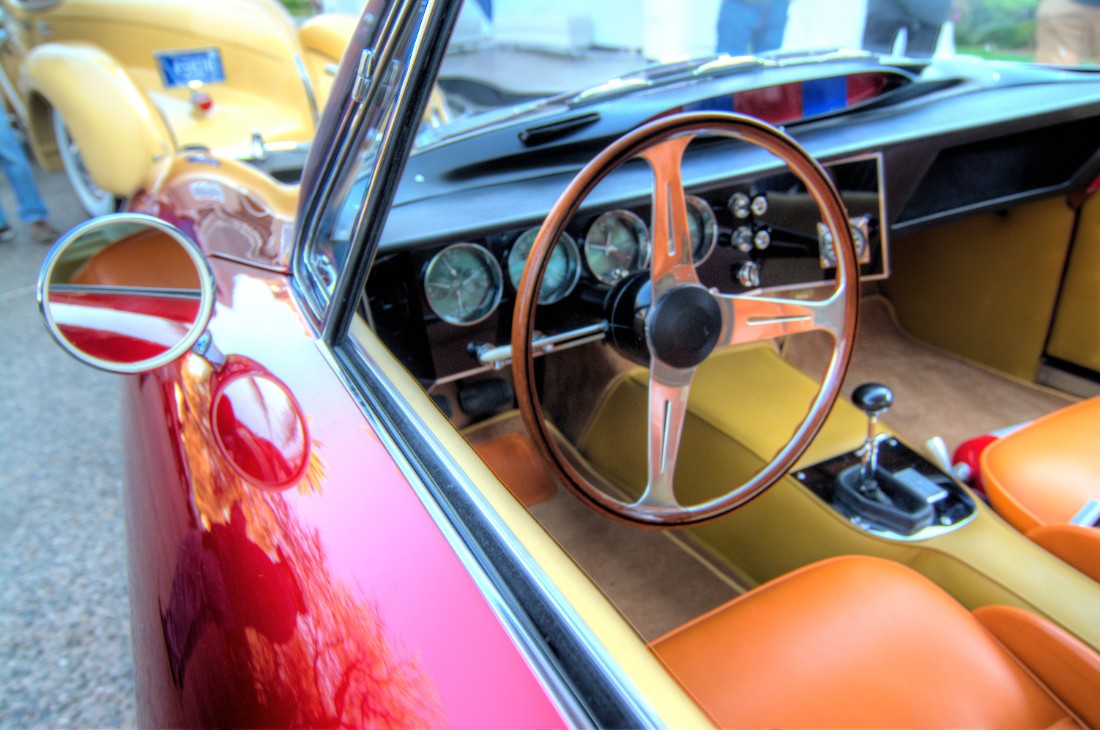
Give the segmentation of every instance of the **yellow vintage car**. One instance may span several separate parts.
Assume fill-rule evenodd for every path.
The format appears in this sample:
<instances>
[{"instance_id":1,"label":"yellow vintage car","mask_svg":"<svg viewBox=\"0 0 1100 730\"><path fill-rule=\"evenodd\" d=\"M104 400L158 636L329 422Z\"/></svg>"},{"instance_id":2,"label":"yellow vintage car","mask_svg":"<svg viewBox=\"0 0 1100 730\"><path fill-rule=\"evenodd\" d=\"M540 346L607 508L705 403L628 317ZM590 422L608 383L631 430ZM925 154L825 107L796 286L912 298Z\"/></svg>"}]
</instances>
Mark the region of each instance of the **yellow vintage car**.
<instances>
[{"instance_id":1,"label":"yellow vintage car","mask_svg":"<svg viewBox=\"0 0 1100 730\"><path fill-rule=\"evenodd\" d=\"M207 149L220 155L253 162L284 180L296 178L330 86L332 73L354 25L353 17L334 14L318 15L298 25L276 0L0 0L4 28L0 41L0 84L8 107L26 133L37 161L47 170L63 168L89 215L106 214L137 189L152 163L187 148Z\"/></svg>"}]
</instances>

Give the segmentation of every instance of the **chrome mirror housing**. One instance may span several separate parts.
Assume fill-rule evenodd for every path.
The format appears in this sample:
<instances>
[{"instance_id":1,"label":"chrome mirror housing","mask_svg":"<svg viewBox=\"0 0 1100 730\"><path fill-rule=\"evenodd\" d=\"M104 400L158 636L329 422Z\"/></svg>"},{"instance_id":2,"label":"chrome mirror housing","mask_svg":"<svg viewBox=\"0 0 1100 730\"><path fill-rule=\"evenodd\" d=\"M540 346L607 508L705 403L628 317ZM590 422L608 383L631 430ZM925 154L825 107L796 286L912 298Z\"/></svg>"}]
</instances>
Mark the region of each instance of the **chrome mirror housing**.
<instances>
[{"instance_id":1,"label":"chrome mirror housing","mask_svg":"<svg viewBox=\"0 0 1100 730\"><path fill-rule=\"evenodd\" d=\"M71 230L57 241L46 257L38 280L37 299L47 327L62 349L85 364L114 373L131 374L153 370L174 361L192 347L205 330L212 313L215 296L213 274L200 248L180 230L161 220L146 215L122 213L95 218Z\"/></svg>"}]
</instances>

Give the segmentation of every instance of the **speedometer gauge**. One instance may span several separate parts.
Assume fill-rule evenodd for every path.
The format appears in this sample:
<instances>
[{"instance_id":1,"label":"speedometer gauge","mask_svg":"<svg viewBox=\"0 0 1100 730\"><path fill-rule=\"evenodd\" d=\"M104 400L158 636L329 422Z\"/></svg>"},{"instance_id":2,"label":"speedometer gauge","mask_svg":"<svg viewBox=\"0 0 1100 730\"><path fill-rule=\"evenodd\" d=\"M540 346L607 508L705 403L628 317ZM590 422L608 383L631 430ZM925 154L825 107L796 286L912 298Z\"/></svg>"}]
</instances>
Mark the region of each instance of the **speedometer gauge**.
<instances>
[{"instance_id":1,"label":"speedometer gauge","mask_svg":"<svg viewBox=\"0 0 1100 730\"><path fill-rule=\"evenodd\" d=\"M458 325L470 325L485 319L498 305L502 295L502 272L499 264L485 248L476 244L458 243L447 247L433 257L424 272L424 286L426 299L433 312L446 322Z\"/></svg>"},{"instance_id":2,"label":"speedometer gauge","mask_svg":"<svg viewBox=\"0 0 1100 730\"><path fill-rule=\"evenodd\" d=\"M692 244L693 260L695 264L701 263L710 255L714 248L718 237L718 228L715 213L709 204L704 200L696 196L686 196L689 230Z\"/></svg>"},{"instance_id":3,"label":"speedometer gauge","mask_svg":"<svg viewBox=\"0 0 1100 730\"><path fill-rule=\"evenodd\" d=\"M645 223L636 215L626 210L614 210L600 215L589 228L584 243L585 258L590 270L597 279L609 285L613 284L648 264L650 252L650 238Z\"/></svg>"},{"instance_id":4,"label":"speedometer gauge","mask_svg":"<svg viewBox=\"0 0 1100 730\"><path fill-rule=\"evenodd\" d=\"M538 304L551 304L561 301L572 291L579 277L580 259L578 248L573 238L564 231L552 250L539 292ZM507 267L510 281L517 291L530 252L538 233L537 227L526 231L517 239L507 257Z\"/></svg>"}]
</instances>

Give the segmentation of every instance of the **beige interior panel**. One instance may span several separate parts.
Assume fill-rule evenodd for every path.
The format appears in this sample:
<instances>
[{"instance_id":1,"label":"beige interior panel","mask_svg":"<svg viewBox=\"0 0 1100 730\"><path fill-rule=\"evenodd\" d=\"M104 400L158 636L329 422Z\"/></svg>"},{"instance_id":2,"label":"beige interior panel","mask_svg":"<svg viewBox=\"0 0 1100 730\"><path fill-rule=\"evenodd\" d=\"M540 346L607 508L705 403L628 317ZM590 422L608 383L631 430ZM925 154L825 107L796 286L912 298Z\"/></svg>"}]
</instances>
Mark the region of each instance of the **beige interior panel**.
<instances>
[{"instance_id":1,"label":"beige interior panel","mask_svg":"<svg viewBox=\"0 0 1100 730\"><path fill-rule=\"evenodd\" d=\"M1100 199L1094 194L1081 209L1077 230L1061 295L1058 303L1047 354L1079 366L1100 372Z\"/></svg>"},{"instance_id":2,"label":"beige interior panel","mask_svg":"<svg viewBox=\"0 0 1100 730\"><path fill-rule=\"evenodd\" d=\"M882 284L906 330L921 339L1017 377L1034 380L1044 348L1072 231L1074 213L1062 198L1054 198L971 219L908 236L896 236L891 242L892 277Z\"/></svg>"},{"instance_id":3,"label":"beige interior panel","mask_svg":"<svg viewBox=\"0 0 1100 730\"><path fill-rule=\"evenodd\" d=\"M760 583L815 561L846 554L873 555L905 563L934 580L968 607L996 604L1016 605L1048 616L1100 651L1100 586L1020 535L983 505L974 520L945 535L919 542L883 539L859 529L790 476L754 500L725 517L687 531L717 560ZM676 477L676 495L684 504L703 500L751 475L782 444L803 412L816 384L764 345L729 351L708 361L709 369L693 382L690 402L692 411L686 422ZM636 489L645 479L646 387L641 370L622 377L608 393L582 443L582 450L598 470L625 487ZM864 415L846 400L839 400L817 441L800 463L807 464L851 450L862 442L866 428Z\"/></svg>"}]
</instances>

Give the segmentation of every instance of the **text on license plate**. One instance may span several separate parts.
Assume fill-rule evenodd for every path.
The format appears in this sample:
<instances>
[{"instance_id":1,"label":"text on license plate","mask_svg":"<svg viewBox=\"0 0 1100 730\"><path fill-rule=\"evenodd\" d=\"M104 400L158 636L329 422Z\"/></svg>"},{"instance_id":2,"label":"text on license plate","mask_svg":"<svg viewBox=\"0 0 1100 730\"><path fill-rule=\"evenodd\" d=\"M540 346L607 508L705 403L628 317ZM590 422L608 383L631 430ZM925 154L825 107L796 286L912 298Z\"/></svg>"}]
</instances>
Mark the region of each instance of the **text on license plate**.
<instances>
[{"instance_id":1,"label":"text on license plate","mask_svg":"<svg viewBox=\"0 0 1100 730\"><path fill-rule=\"evenodd\" d=\"M210 83L225 82L225 74L220 52L217 48L182 51L164 51L155 53L165 86L169 88L188 86L191 82Z\"/></svg>"}]
</instances>

